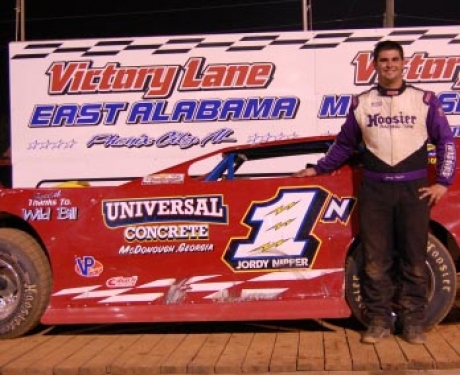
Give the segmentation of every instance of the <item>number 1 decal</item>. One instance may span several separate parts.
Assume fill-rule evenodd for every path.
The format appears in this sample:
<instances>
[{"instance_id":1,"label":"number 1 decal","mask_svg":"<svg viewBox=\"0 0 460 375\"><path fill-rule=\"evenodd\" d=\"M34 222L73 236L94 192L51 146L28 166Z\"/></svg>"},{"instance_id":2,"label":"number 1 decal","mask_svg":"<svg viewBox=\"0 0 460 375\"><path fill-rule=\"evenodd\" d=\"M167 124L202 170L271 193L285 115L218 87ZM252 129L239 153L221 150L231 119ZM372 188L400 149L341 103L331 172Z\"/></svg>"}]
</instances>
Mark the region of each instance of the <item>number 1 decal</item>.
<instances>
[{"instance_id":1,"label":"number 1 decal","mask_svg":"<svg viewBox=\"0 0 460 375\"><path fill-rule=\"evenodd\" d=\"M280 189L275 197L269 201L253 203L243 220L244 224L250 228L250 232L246 238L239 238L231 240L224 259L235 271L252 270L272 270L286 268L309 268L321 244L319 239L313 234L313 230L329 197L329 193L323 189L318 187L296 189ZM349 217L355 200L350 198L343 203L347 206L339 208ZM333 200L335 205L339 207L336 200Z\"/></svg>"}]
</instances>

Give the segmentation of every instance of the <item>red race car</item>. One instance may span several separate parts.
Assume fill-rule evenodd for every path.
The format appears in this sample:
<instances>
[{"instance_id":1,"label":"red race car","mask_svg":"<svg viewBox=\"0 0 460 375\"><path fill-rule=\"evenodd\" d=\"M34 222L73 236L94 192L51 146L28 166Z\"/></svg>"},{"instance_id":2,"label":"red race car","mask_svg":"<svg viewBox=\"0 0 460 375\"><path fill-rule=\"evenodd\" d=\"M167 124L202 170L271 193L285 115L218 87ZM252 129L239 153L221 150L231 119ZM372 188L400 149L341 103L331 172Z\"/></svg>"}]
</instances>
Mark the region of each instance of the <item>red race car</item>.
<instances>
[{"instance_id":1,"label":"red race car","mask_svg":"<svg viewBox=\"0 0 460 375\"><path fill-rule=\"evenodd\" d=\"M328 150L333 141L333 137L312 137L270 143L226 148L144 177L134 178L114 186L113 181L104 187L102 181L68 182L47 181L38 188L0 190L1 223L0 228L0 337L11 338L25 334L40 322L46 325L90 323L197 321L276 320L347 317L353 315L364 324L360 290L362 259L357 222L356 198L361 176L359 153L333 174L304 178L293 177L293 173L303 168L307 162L313 163ZM458 219L460 186L458 181L432 211L431 232L429 236L427 268L431 278L429 304L425 325L428 329L441 321L449 311L456 295L456 261L459 256L460 223ZM430 160L433 173L435 160Z\"/></svg>"}]
</instances>

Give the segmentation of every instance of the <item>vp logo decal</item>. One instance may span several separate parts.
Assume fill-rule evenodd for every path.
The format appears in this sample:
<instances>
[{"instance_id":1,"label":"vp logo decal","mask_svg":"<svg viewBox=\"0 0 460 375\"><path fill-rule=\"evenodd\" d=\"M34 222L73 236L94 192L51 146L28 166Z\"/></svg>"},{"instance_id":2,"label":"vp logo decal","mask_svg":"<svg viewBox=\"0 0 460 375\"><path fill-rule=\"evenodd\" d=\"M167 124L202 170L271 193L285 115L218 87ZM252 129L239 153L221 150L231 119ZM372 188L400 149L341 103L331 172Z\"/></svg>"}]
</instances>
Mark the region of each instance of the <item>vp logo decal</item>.
<instances>
[{"instance_id":1,"label":"vp logo decal","mask_svg":"<svg viewBox=\"0 0 460 375\"><path fill-rule=\"evenodd\" d=\"M92 256L85 256L81 258L76 258L75 272L81 276L86 277L96 277L100 275L103 271L103 265Z\"/></svg>"}]
</instances>

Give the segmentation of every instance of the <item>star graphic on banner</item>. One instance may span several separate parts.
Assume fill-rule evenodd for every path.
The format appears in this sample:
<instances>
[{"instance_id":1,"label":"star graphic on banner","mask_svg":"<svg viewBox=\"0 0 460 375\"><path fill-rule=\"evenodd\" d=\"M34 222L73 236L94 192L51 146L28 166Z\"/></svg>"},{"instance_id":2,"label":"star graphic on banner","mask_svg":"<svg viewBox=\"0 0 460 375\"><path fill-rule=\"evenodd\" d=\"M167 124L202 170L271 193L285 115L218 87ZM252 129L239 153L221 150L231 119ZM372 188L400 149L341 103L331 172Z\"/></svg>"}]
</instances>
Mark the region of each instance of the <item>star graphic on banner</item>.
<instances>
[{"instance_id":1,"label":"star graphic on banner","mask_svg":"<svg viewBox=\"0 0 460 375\"><path fill-rule=\"evenodd\" d=\"M60 139L56 141L48 140L36 140L29 142L28 147L27 145L27 150L34 150L53 149L51 150L60 149L64 149L71 148L78 143L75 139L72 139L67 141Z\"/></svg>"}]
</instances>

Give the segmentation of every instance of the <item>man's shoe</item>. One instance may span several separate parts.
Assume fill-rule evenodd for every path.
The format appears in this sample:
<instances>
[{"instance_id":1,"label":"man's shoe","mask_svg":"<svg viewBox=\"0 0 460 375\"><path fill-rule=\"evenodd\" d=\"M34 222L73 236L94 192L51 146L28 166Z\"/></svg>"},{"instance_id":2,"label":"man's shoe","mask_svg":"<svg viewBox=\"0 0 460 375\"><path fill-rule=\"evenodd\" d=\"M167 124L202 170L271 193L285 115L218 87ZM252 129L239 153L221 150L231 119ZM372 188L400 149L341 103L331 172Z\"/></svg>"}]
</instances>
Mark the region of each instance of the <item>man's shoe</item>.
<instances>
[{"instance_id":1,"label":"man's shoe","mask_svg":"<svg viewBox=\"0 0 460 375\"><path fill-rule=\"evenodd\" d=\"M403 332L402 337L403 335L404 340L412 344L419 344L417 345L425 344L426 340L426 335L427 334L423 333L423 330L421 326L408 326L403 328Z\"/></svg>"},{"instance_id":2,"label":"man's shoe","mask_svg":"<svg viewBox=\"0 0 460 375\"><path fill-rule=\"evenodd\" d=\"M373 344L380 342L381 340L390 336L390 328L385 328L384 326L378 325L370 325L367 330L367 331L362 334L361 341L362 343Z\"/></svg>"}]
</instances>

